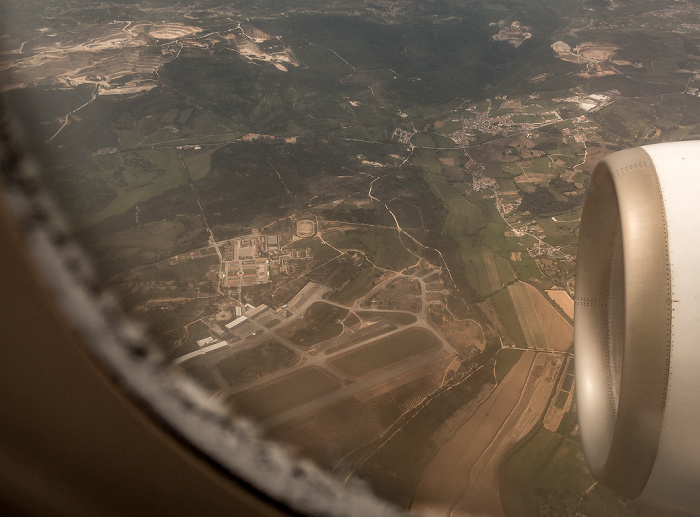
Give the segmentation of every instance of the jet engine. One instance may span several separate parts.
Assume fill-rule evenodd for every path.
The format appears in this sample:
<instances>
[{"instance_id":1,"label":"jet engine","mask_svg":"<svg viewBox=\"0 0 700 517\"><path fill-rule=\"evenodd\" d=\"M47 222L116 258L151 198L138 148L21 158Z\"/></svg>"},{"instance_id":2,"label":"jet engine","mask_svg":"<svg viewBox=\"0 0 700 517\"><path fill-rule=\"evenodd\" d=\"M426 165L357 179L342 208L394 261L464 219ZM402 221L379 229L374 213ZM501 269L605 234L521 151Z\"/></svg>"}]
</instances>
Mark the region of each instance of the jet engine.
<instances>
[{"instance_id":1,"label":"jet engine","mask_svg":"<svg viewBox=\"0 0 700 517\"><path fill-rule=\"evenodd\" d=\"M617 152L603 159L594 170L583 209L579 237L576 280L575 339L577 401L583 447L590 470L597 481L624 496L636 497L659 506L700 513L700 141L651 145Z\"/></svg>"}]
</instances>

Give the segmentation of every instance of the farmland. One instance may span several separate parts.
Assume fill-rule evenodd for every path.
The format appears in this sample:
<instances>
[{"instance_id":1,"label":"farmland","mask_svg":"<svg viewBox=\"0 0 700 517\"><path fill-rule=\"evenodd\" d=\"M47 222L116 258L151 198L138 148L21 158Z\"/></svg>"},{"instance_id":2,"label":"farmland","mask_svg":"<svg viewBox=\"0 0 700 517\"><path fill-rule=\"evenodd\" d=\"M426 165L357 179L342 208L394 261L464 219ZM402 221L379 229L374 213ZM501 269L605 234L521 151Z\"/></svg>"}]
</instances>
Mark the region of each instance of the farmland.
<instances>
[{"instance_id":1,"label":"farmland","mask_svg":"<svg viewBox=\"0 0 700 517\"><path fill-rule=\"evenodd\" d=\"M434 458L426 467L416 488L411 509L415 511L438 512L445 511L459 502L463 496L464 486L464 479L468 477L473 466L492 441L492 438L502 426L515 406L528 376L530 368L536 356L532 353L527 353L521 357L518 363L474 413L438 451ZM487 506L492 506L495 493L486 491L477 491L478 498Z\"/></svg>"},{"instance_id":2,"label":"farmland","mask_svg":"<svg viewBox=\"0 0 700 517\"><path fill-rule=\"evenodd\" d=\"M491 302L497 309L498 316L511 336L519 345L531 348L559 350L563 351L569 348L573 339L573 330L570 323L565 320L537 289L530 285L522 282L517 282L492 297Z\"/></svg>"},{"instance_id":3,"label":"farmland","mask_svg":"<svg viewBox=\"0 0 700 517\"><path fill-rule=\"evenodd\" d=\"M548 290L547 294L564 312L569 318L573 319L574 313L574 303L570 295L564 291L558 290Z\"/></svg>"},{"instance_id":4,"label":"farmland","mask_svg":"<svg viewBox=\"0 0 700 517\"><path fill-rule=\"evenodd\" d=\"M523 352L522 350L506 350L501 351L498 356L495 368L495 373L496 381L500 382L505 376L519 360Z\"/></svg>"}]
</instances>

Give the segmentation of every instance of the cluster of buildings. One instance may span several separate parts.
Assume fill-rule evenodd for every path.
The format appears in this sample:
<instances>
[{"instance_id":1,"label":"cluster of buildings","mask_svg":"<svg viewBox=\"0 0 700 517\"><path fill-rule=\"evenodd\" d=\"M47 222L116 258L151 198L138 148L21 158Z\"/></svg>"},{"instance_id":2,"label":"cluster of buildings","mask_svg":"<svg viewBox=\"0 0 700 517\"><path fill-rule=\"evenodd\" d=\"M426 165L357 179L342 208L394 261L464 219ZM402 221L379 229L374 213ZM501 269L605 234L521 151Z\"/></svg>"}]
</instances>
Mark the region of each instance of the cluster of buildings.
<instances>
[{"instance_id":1,"label":"cluster of buildings","mask_svg":"<svg viewBox=\"0 0 700 517\"><path fill-rule=\"evenodd\" d=\"M467 145L475 139L478 133L487 134L493 136L504 136L509 134L516 130L530 131L544 125L563 120L557 110L554 110L536 114L541 120L536 122L515 122L512 117L522 113L508 113L503 115L491 116L487 113L480 112L476 112L476 107L472 106L469 110L474 113L476 117L453 120L461 122L462 128L449 136L456 142L462 145ZM532 133L527 133L528 138L532 137Z\"/></svg>"},{"instance_id":2,"label":"cluster of buildings","mask_svg":"<svg viewBox=\"0 0 700 517\"><path fill-rule=\"evenodd\" d=\"M237 317L224 326L230 331L238 327L244 323L249 319L254 318L263 312L268 308L266 304L262 304L257 307L255 307L249 304L245 304L245 314L242 313L242 307L236 307L236 315Z\"/></svg>"},{"instance_id":3,"label":"cluster of buildings","mask_svg":"<svg viewBox=\"0 0 700 517\"><path fill-rule=\"evenodd\" d=\"M551 257L551 258L565 261L571 263L575 261L574 257L561 251L561 247L552 246L548 244L540 239L527 250L530 256L534 258L545 256Z\"/></svg>"},{"instance_id":4,"label":"cluster of buildings","mask_svg":"<svg viewBox=\"0 0 700 517\"><path fill-rule=\"evenodd\" d=\"M473 173L473 191L479 191L482 189L490 189L492 190L497 188L498 184L496 179L486 176L478 175L477 173Z\"/></svg>"},{"instance_id":5,"label":"cluster of buildings","mask_svg":"<svg viewBox=\"0 0 700 517\"><path fill-rule=\"evenodd\" d=\"M476 137L476 132L479 132L492 135L505 135L511 130L514 125L510 114L492 117L485 113L476 113L475 118L465 119L461 119L462 127L459 132L462 143L468 143Z\"/></svg>"},{"instance_id":6,"label":"cluster of buildings","mask_svg":"<svg viewBox=\"0 0 700 517\"><path fill-rule=\"evenodd\" d=\"M232 288L251 286L270 282L270 274L278 272L288 274L294 271L293 260L313 260L312 248L284 250L280 247L279 235L265 235L259 234L231 239L222 245L223 259L222 286Z\"/></svg>"},{"instance_id":7,"label":"cluster of buildings","mask_svg":"<svg viewBox=\"0 0 700 517\"><path fill-rule=\"evenodd\" d=\"M413 134L405 130L397 128L393 132L391 138L392 141L395 141L405 145L409 145Z\"/></svg>"},{"instance_id":8,"label":"cluster of buildings","mask_svg":"<svg viewBox=\"0 0 700 517\"><path fill-rule=\"evenodd\" d=\"M270 281L270 260L265 256L268 249L277 249L279 245L279 236L254 235L230 240L223 246L224 266L222 282L225 287L237 287L257 285L266 283Z\"/></svg>"},{"instance_id":9,"label":"cluster of buildings","mask_svg":"<svg viewBox=\"0 0 700 517\"><path fill-rule=\"evenodd\" d=\"M556 102L568 102L577 104L579 108L587 112L594 112L609 104L620 97L621 93L617 90L610 90L604 92L589 94L588 95L576 94L570 97L557 99L552 99ZM587 120L585 116L577 119L580 122L584 122Z\"/></svg>"},{"instance_id":10,"label":"cluster of buildings","mask_svg":"<svg viewBox=\"0 0 700 517\"><path fill-rule=\"evenodd\" d=\"M496 204L497 210L501 213L504 218L509 216L513 213L515 209L519 207L522 199L518 197L510 202L506 202L498 195L496 199Z\"/></svg>"},{"instance_id":11,"label":"cluster of buildings","mask_svg":"<svg viewBox=\"0 0 700 517\"><path fill-rule=\"evenodd\" d=\"M689 87L691 86L687 87L684 93L688 95L699 97L700 97L700 89L695 87Z\"/></svg>"},{"instance_id":12,"label":"cluster of buildings","mask_svg":"<svg viewBox=\"0 0 700 517\"><path fill-rule=\"evenodd\" d=\"M267 305L262 304L256 307L246 303L243 307L239 306L235 308L236 314L236 318L224 325L227 330L225 331L217 324L210 324L210 330L219 336L219 338L209 336L196 341L198 348L194 351L181 356L174 360L173 364L179 364L231 345L243 338L259 335L263 330L249 321L264 314L269 311ZM228 332L228 336L225 340L223 338ZM259 323L265 324L264 320Z\"/></svg>"}]
</instances>

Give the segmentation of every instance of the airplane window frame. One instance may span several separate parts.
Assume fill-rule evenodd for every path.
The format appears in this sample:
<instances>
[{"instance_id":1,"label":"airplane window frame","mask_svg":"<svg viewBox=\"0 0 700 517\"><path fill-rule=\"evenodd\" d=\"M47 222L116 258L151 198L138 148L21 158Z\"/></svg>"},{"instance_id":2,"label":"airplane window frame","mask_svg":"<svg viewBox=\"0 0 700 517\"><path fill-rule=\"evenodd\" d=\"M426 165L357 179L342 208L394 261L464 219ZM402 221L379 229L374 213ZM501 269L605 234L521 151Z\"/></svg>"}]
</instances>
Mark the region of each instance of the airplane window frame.
<instances>
[{"instance_id":1,"label":"airplane window frame","mask_svg":"<svg viewBox=\"0 0 700 517\"><path fill-rule=\"evenodd\" d=\"M293 458L276 444L262 439L248 420L230 414L222 407L211 401L195 383L168 368L160 354L154 351L142 326L125 315L111 295L100 286L87 256L69 235L59 209L42 185L37 164L22 143L24 131L18 114L0 98L0 206L6 208L21 234L31 267L38 276L67 324L80 336L87 352L136 406L158 426L176 438L185 447L195 451L209 463L272 504L289 512L307 515L348 516L357 514L396 516L406 514L372 494L360 482L351 482L346 488L309 461Z\"/></svg>"}]
</instances>

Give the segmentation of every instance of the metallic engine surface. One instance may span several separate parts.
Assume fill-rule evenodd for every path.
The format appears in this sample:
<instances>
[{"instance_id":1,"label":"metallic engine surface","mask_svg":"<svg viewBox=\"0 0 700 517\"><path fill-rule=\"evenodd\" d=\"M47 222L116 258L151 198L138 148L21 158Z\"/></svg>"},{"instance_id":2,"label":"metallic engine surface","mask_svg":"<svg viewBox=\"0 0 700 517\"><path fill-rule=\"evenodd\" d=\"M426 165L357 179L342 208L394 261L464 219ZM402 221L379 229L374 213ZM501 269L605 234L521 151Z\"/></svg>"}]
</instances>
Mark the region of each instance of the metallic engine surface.
<instances>
[{"instance_id":1,"label":"metallic engine surface","mask_svg":"<svg viewBox=\"0 0 700 517\"><path fill-rule=\"evenodd\" d=\"M700 380L696 380L700 354L694 342L700 330L700 300L695 265L700 221L694 214L700 211L700 142L684 142L631 149L610 155L595 168L584 207L579 235L575 320L577 399L584 451L592 473L601 483L628 497L640 496L654 503L685 510L700 511L700 442L693 437L700 426Z\"/></svg>"},{"instance_id":2,"label":"metallic engine surface","mask_svg":"<svg viewBox=\"0 0 700 517\"><path fill-rule=\"evenodd\" d=\"M700 332L700 209L700 142L679 142L643 147L654 161L664 199L668 230L668 244L672 281L672 336L667 397L661 438L653 471L641 497L665 506L674 507L700 514L700 440L697 435L700 428L700 348L697 343Z\"/></svg>"},{"instance_id":3,"label":"metallic engine surface","mask_svg":"<svg viewBox=\"0 0 700 517\"><path fill-rule=\"evenodd\" d=\"M575 332L578 404L585 453L594 477L625 496L636 497L642 492L652 470L661 432L666 395L671 334L671 294L665 213L657 176L651 160L645 151L637 148L616 153L608 157L595 168L586 200L580 229L575 317Z\"/></svg>"}]
</instances>

